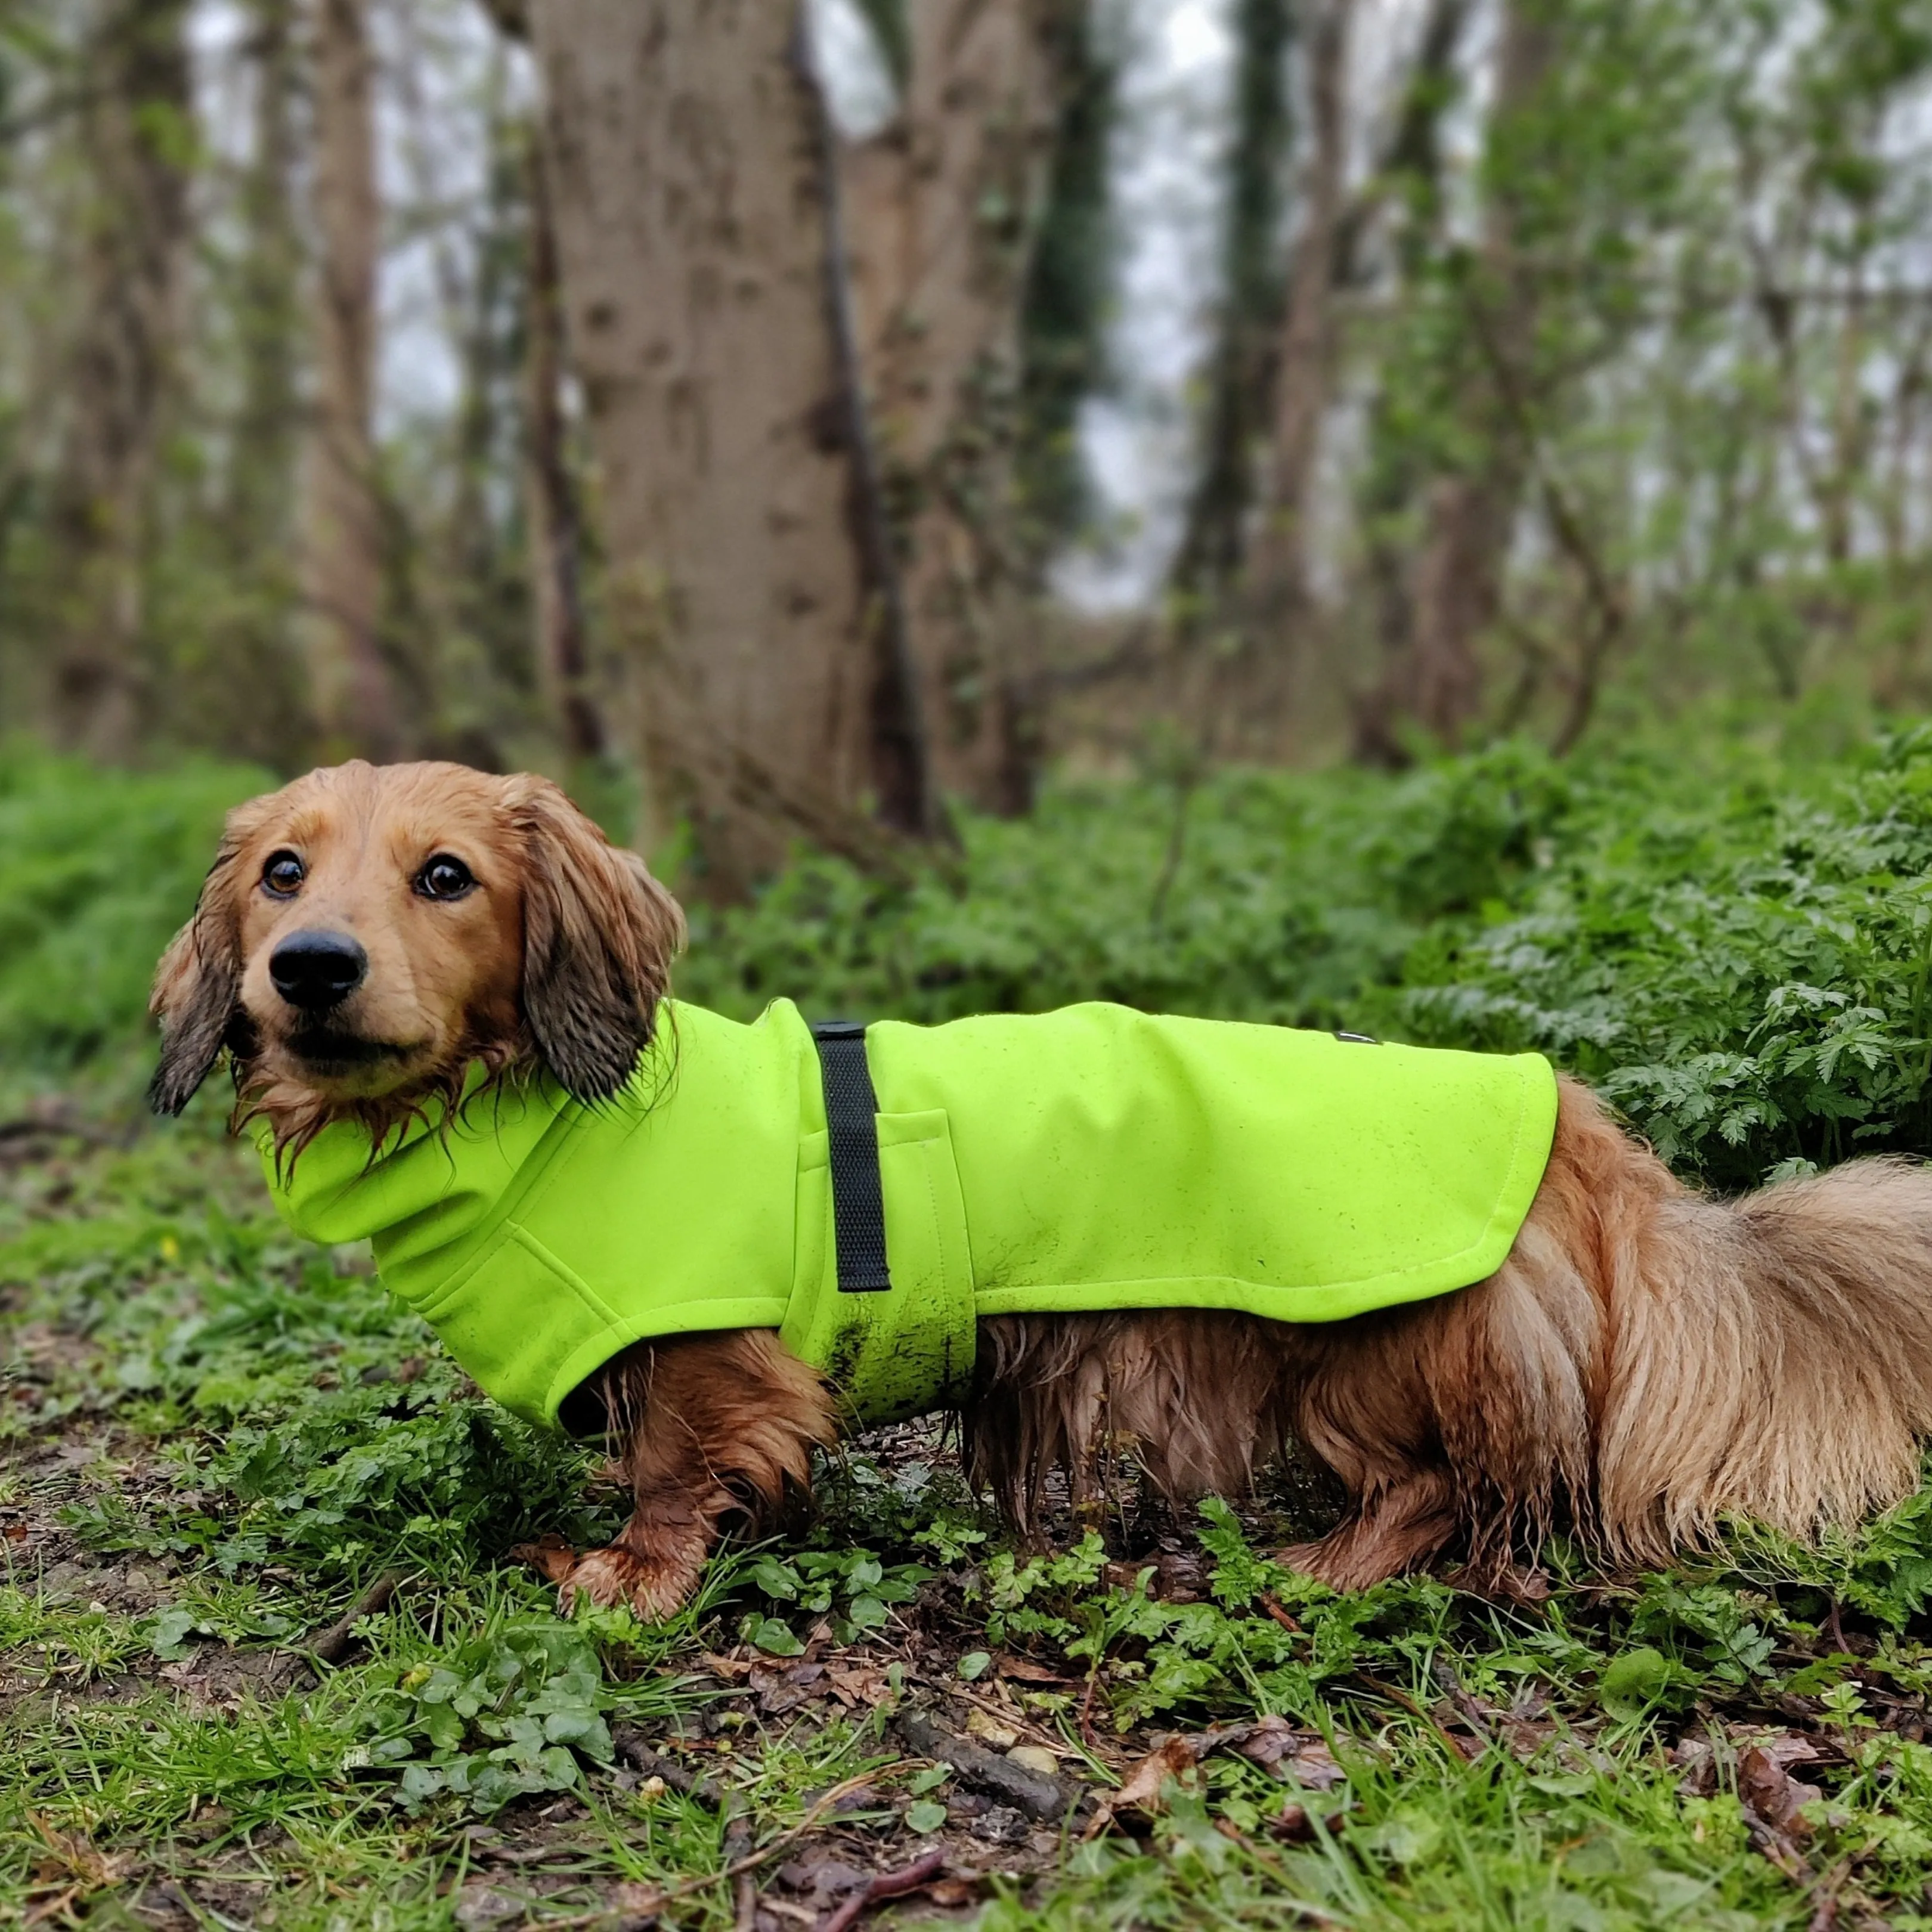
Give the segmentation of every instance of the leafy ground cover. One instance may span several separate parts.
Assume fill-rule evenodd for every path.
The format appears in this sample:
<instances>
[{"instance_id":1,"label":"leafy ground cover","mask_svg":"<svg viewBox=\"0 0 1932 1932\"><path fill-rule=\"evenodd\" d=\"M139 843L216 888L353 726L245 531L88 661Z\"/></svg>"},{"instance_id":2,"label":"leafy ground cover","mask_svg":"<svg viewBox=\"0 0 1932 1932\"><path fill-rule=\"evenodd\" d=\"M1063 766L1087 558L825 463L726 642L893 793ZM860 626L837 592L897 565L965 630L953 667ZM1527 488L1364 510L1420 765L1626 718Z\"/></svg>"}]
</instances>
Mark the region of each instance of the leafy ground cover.
<instances>
[{"instance_id":1,"label":"leafy ground cover","mask_svg":"<svg viewBox=\"0 0 1932 1932\"><path fill-rule=\"evenodd\" d=\"M1607 1580L1560 1552L1546 1603L1498 1605L1423 1580L1338 1598L1268 1560L1324 1506L1305 1478L1175 1522L1135 1506L1060 1531L1049 1554L1015 1550L977 1508L932 1431L885 1432L827 1466L816 1521L715 1564L700 1602L663 1628L609 1613L566 1619L518 1548L548 1533L588 1541L621 1506L590 1451L529 1432L479 1399L349 1252L309 1249L279 1230L212 1095L174 1127L140 1119L127 994L193 890L197 830L245 773L98 787L83 836L58 802L78 777L47 766L0 800L13 836L0 883L0 1912L42 1924L364 1927L836 1925L884 1881L872 1910L965 1918L999 1930L1070 1926L1811 1927L1932 1924L1932 1490L1858 1538L1806 1551L1742 1527L1726 1551L1657 1576ZM1724 1186L1870 1146L1922 1149L1932 754L1905 735L1831 765L1632 754L1573 771L1509 751L1388 781L1222 776L1202 786L1066 788L1030 826L968 826L965 881L884 884L803 860L755 908L700 920L685 990L741 1007L785 990L817 1010L943 1014L1084 996L1549 1049L1600 1081L1687 1170ZM113 910L115 800L156 831L136 906Z\"/></svg>"}]
</instances>

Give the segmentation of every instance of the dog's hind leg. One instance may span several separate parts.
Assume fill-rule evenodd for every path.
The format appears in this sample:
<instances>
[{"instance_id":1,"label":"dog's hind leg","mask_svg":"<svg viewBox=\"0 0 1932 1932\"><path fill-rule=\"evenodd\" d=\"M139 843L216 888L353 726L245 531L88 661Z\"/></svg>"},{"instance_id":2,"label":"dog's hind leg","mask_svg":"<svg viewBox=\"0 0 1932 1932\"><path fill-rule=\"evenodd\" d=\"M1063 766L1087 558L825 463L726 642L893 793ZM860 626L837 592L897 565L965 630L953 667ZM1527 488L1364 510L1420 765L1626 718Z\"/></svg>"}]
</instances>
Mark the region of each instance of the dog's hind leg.
<instances>
[{"instance_id":1,"label":"dog's hind leg","mask_svg":"<svg viewBox=\"0 0 1932 1932\"><path fill-rule=\"evenodd\" d=\"M777 1510L789 1492L808 1490L812 1448L830 1443L835 1433L830 1402L817 1375L784 1351L770 1330L745 1330L640 1344L617 1358L604 1373L604 1399L634 1498L633 1516L609 1546L585 1552L559 1580L566 1604L579 1592L601 1604L627 1604L652 1621L673 1614L694 1591L724 1520L737 1516L757 1520Z\"/></svg>"},{"instance_id":2,"label":"dog's hind leg","mask_svg":"<svg viewBox=\"0 0 1932 1932\"><path fill-rule=\"evenodd\" d=\"M1602 1335L1598 1300L1573 1259L1576 1244L1546 1199L1538 1203L1503 1267L1486 1280L1459 1293L1338 1323L1282 1330L1282 1432L1301 1443L1341 1480L1352 1504L1348 1518L1327 1538L1284 1552L1282 1561L1341 1588L1358 1588L1431 1562L1454 1540L1462 1545L1466 1577L1474 1586L1534 1595L1534 1574L1517 1567L1519 1550L1534 1555L1561 1504L1587 1514L1590 1498L1590 1390Z\"/></svg>"},{"instance_id":3,"label":"dog's hind leg","mask_svg":"<svg viewBox=\"0 0 1932 1932\"><path fill-rule=\"evenodd\" d=\"M1445 1468L1416 1468L1364 1497L1346 1521L1320 1540L1282 1550L1279 1560L1286 1567L1314 1577L1340 1592L1360 1589L1424 1564L1440 1552L1457 1528L1457 1514L1451 1481Z\"/></svg>"}]
</instances>

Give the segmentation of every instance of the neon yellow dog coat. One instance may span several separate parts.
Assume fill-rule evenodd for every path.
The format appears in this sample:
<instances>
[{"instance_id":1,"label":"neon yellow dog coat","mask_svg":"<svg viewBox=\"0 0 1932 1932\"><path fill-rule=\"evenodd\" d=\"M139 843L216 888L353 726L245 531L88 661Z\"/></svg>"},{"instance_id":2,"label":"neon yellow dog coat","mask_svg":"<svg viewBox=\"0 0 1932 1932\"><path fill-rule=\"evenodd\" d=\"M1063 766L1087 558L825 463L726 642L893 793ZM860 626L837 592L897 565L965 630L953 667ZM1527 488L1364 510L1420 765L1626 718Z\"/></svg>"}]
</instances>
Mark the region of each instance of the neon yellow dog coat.
<instances>
[{"instance_id":1,"label":"neon yellow dog coat","mask_svg":"<svg viewBox=\"0 0 1932 1932\"><path fill-rule=\"evenodd\" d=\"M1286 1322L1325 1322L1458 1289L1492 1274L1510 1250L1544 1172L1555 1124L1556 1082L1545 1060L1406 1048L1265 1026L1156 1016L1099 1003L1035 1016L985 1016L931 1028L881 1022L868 1033L891 1289L843 1293L837 1284L826 1108L817 1046L794 1006L781 1000L749 1025L668 1002L657 1040L617 1100L586 1108L544 1080L473 1096L447 1124L400 1130L374 1154L363 1130L328 1127L291 1164L263 1155L278 1204L298 1233L328 1244L370 1238L384 1283L436 1329L458 1361L498 1401L527 1420L552 1424L570 1391L634 1341L694 1331L766 1327L832 1382L856 1423L892 1420L956 1400L970 1380L976 1318L1014 1313L1184 1306L1240 1310Z\"/></svg>"}]
</instances>

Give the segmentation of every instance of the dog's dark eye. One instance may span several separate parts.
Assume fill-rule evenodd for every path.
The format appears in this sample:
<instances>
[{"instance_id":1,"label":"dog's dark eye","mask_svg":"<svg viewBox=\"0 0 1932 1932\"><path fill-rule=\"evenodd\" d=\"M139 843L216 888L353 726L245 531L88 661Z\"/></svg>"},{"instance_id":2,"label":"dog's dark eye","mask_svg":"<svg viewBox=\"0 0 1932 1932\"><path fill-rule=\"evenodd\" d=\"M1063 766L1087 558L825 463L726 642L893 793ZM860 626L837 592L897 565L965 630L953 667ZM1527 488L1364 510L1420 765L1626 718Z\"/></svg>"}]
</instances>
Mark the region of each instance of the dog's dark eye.
<instances>
[{"instance_id":1,"label":"dog's dark eye","mask_svg":"<svg viewBox=\"0 0 1932 1932\"><path fill-rule=\"evenodd\" d=\"M284 850L272 854L265 864L261 881L266 891L278 897L292 897L298 890L305 878L305 867L302 860L292 852Z\"/></svg>"},{"instance_id":2,"label":"dog's dark eye","mask_svg":"<svg viewBox=\"0 0 1932 1932\"><path fill-rule=\"evenodd\" d=\"M472 889L476 882L468 867L452 855L444 854L433 856L422 868L415 882L415 889L420 896L433 899L452 899L461 897Z\"/></svg>"}]
</instances>

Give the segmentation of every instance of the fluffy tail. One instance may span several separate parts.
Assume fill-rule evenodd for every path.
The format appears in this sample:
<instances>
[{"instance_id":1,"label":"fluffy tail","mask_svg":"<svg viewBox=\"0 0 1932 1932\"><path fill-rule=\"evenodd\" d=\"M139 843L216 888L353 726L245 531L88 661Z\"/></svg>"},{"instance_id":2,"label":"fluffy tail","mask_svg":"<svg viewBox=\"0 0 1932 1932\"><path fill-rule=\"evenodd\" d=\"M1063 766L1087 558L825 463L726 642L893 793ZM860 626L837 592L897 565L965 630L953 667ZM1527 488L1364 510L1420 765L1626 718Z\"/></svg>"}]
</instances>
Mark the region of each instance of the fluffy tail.
<instances>
[{"instance_id":1,"label":"fluffy tail","mask_svg":"<svg viewBox=\"0 0 1932 1932\"><path fill-rule=\"evenodd\" d=\"M1611 1121L1588 1089L1565 1080L1552 1156L1535 1204L1502 1268L1464 1292L1330 1328L1283 1331L1283 1420L1344 1482L1352 1507L1328 1538L1286 1552L1291 1562L1342 1587L1358 1587L1462 1547L1471 1577L1507 1580L1518 1552L1565 1516L1613 1562L1650 1564L1711 1538L1727 1514L1750 1515L1803 1539L1900 1500L1916 1485L1919 1437L1932 1431L1932 1169L1895 1159L1868 1160L1724 1204L1694 1195Z\"/></svg>"},{"instance_id":2,"label":"fluffy tail","mask_svg":"<svg viewBox=\"0 0 1932 1932\"><path fill-rule=\"evenodd\" d=\"M1816 1178L1782 1183L1730 1204L1675 1192L1656 1199L1604 1252L1607 1347L1595 1449L1597 1527L1612 1554L1628 1560L1661 1561L1672 1549L1706 1540L1726 1514L1744 1514L1806 1539L1829 1523L1850 1523L1910 1494L1918 1480L1918 1439L1932 1429L1932 1169L1898 1158L1858 1160Z\"/></svg>"}]
</instances>

